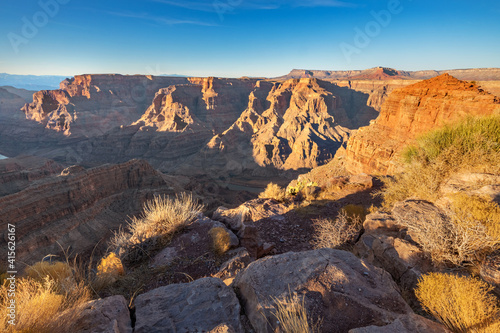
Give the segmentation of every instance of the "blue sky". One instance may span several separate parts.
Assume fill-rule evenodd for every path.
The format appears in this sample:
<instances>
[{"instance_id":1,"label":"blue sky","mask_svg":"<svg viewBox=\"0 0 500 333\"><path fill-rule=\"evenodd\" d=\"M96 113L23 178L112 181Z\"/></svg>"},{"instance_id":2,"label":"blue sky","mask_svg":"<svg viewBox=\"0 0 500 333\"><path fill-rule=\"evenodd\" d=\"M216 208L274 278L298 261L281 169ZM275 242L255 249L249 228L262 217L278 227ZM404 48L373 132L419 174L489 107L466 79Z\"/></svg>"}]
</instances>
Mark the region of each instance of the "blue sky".
<instances>
[{"instance_id":1,"label":"blue sky","mask_svg":"<svg viewBox=\"0 0 500 333\"><path fill-rule=\"evenodd\" d=\"M102 1L84 0L3 1L0 16L0 71L13 74L66 75L89 73L154 74L182 74L194 76L279 76L287 73L293 68L334 70L361 69L383 66L406 70L470 68L475 67L500 67L500 5L499 1L464 0L444 1L412 0L363 1L351 0L183 0Z\"/></svg>"}]
</instances>

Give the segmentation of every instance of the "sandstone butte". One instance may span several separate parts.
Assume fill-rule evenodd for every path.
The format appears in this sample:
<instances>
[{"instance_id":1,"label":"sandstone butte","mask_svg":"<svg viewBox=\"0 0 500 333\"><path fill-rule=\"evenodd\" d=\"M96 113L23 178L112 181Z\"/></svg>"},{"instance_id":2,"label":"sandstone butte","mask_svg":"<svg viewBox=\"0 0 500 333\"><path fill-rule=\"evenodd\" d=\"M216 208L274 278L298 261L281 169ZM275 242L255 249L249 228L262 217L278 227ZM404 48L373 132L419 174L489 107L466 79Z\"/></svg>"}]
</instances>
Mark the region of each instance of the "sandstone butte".
<instances>
[{"instance_id":1,"label":"sandstone butte","mask_svg":"<svg viewBox=\"0 0 500 333\"><path fill-rule=\"evenodd\" d=\"M145 158L154 166L167 173L185 166L203 171L221 158L236 161L241 157L252 157L252 161L243 167L251 169L270 166L282 171L314 167L331 160L336 151L347 138L350 130L367 124L378 115L375 108L367 105L368 94L316 79L294 79L281 81L249 79L195 78L172 78L144 76L98 75L80 75L62 82L59 90L36 92L33 101L22 108L28 122L44 129L36 138L19 139L29 141L29 153L36 154L42 148L51 150L50 158L60 161L65 159L67 146L86 139L84 160L92 166L110 162L123 162L132 158ZM208 162L205 157L208 153L213 156ZM1 145L9 145L5 139Z\"/></svg>"},{"instance_id":2,"label":"sandstone butte","mask_svg":"<svg viewBox=\"0 0 500 333\"><path fill-rule=\"evenodd\" d=\"M398 166L398 154L404 146L413 142L419 135L446 124L452 123L469 116L481 116L500 113L500 99L493 95L481 89L473 83L459 80L446 73L437 77L402 88L393 91L382 106L379 117L368 126L358 129L351 137L347 143L346 149L338 152L335 158L343 158L345 167L350 173L389 174L394 173Z\"/></svg>"}]
</instances>

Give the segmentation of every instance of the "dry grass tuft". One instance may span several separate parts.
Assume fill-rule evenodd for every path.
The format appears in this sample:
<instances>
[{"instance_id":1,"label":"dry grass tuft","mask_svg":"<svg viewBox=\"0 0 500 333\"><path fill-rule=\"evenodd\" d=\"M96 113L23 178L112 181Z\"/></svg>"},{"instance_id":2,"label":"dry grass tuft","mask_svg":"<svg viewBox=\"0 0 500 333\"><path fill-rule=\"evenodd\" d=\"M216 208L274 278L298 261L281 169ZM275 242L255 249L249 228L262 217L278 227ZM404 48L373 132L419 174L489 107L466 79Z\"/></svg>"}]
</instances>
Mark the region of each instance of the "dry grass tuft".
<instances>
[{"instance_id":1,"label":"dry grass tuft","mask_svg":"<svg viewBox=\"0 0 500 333\"><path fill-rule=\"evenodd\" d=\"M279 202L283 202L287 200L286 192L283 188L278 185L273 183L269 183L266 188L263 192L259 194L259 198L268 199L273 199Z\"/></svg>"},{"instance_id":2,"label":"dry grass tuft","mask_svg":"<svg viewBox=\"0 0 500 333\"><path fill-rule=\"evenodd\" d=\"M349 242L354 241L358 235L362 227L362 222L358 216L349 217L346 213L341 211L335 220L327 219L319 219L314 221L314 224L316 232L313 242L315 248L337 248L344 245Z\"/></svg>"},{"instance_id":3,"label":"dry grass tuft","mask_svg":"<svg viewBox=\"0 0 500 333\"><path fill-rule=\"evenodd\" d=\"M38 262L33 265L28 267L25 272L25 275L35 281L39 282L43 282L47 277L54 281L57 288L62 291L68 290L73 287L75 281L73 275L73 271L68 263L60 262L48 263L50 262Z\"/></svg>"},{"instance_id":4,"label":"dry grass tuft","mask_svg":"<svg viewBox=\"0 0 500 333\"><path fill-rule=\"evenodd\" d=\"M439 188L443 181L453 173L462 171L473 172L486 172L496 174L500 174L500 115L495 115L486 117L469 118L454 125L450 125L428 133L418 138L415 145L407 147L402 153L402 159L404 163L403 171L392 178L386 178L384 187L380 194L384 200L384 209L390 210L394 203L412 197L435 202L439 196Z\"/></svg>"},{"instance_id":5,"label":"dry grass tuft","mask_svg":"<svg viewBox=\"0 0 500 333\"><path fill-rule=\"evenodd\" d=\"M500 206L496 203L477 196L470 196L463 193L458 193L451 196L451 208L457 216L462 220L471 220L476 221L486 227L486 231L488 236L500 242Z\"/></svg>"},{"instance_id":6,"label":"dry grass tuft","mask_svg":"<svg viewBox=\"0 0 500 333\"><path fill-rule=\"evenodd\" d=\"M53 263L41 262L27 268L27 277L17 279L15 296L16 304L16 326L8 324L8 304L7 291L9 287L5 284L0 287L0 298L1 304L0 311L2 315L0 322L0 332L69 332L78 314L78 307L90 299L90 290L85 281L80 281L78 273L67 263ZM58 315L63 312L67 314L59 319Z\"/></svg>"},{"instance_id":7,"label":"dry grass tuft","mask_svg":"<svg viewBox=\"0 0 500 333\"><path fill-rule=\"evenodd\" d=\"M274 299L275 307L276 310L274 315L279 324L279 332L286 333L311 333L317 331L308 324L307 313L304 303L304 299L299 299L298 295L293 296L288 296L282 299Z\"/></svg>"},{"instance_id":8,"label":"dry grass tuft","mask_svg":"<svg viewBox=\"0 0 500 333\"><path fill-rule=\"evenodd\" d=\"M499 319L500 311L497 298L488 293L493 289L487 283L480 280L468 277L459 277L454 275L438 273L431 273L421 278L415 290L415 293L423 308L451 330L454 332L498 332L500 328Z\"/></svg>"},{"instance_id":9,"label":"dry grass tuft","mask_svg":"<svg viewBox=\"0 0 500 333\"><path fill-rule=\"evenodd\" d=\"M129 224L128 232L121 229L115 234L110 243L113 252L118 253L122 256L126 256L131 260L135 260L140 259L158 246L164 245L172 234L183 229L194 221L202 211L203 205L198 204L193 198L191 194L182 193L174 198L168 197L156 197L152 200L148 201L144 204L142 216L132 218Z\"/></svg>"},{"instance_id":10,"label":"dry grass tuft","mask_svg":"<svg viewBox=\"0 0 500 333\"><path fill-rule=\"evenodd\" d=\"M212 247L214 251L217 255L222 255L227 252L230 248L231 247L231 243L230 236L227 230L221 227L214 227L216 228L212 228L209 232L210 237L211 235L212 243Z\"/></svg>"}]
</instances>

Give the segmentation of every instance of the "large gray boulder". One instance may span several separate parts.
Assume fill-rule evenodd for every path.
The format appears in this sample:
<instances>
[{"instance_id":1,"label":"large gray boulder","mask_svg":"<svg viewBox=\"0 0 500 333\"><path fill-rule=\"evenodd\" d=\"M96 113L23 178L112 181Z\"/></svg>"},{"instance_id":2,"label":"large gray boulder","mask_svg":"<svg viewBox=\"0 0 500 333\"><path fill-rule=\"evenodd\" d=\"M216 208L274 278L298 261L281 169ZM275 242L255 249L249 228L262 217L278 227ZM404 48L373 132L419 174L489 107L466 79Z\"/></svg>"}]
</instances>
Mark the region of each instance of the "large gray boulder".
<instances>
[{"instance_id":1,"label":"large gray boulder","mask_svg":"<svg viewBox=\"0 0 500 333\"><path fill-rule=\"evenodd\" d=\"M78 317L73 319L73 324L72 328L73 332L82 333L132 333L132 326L129 308L127 302L123 296L113 296L102 299L90 301L80 307Z\"/></svg>"},{"instance_id":2,"label":"large gray boulder","mask_svg":"<svg viewBox=\"0 0 500 333\"><path fill-rule=\"evenodd\" d=\"M242 302L245 312L256 332L274 332L278 324L273 314L275 310L275 300L293 293L303 298L311 325L322 319L322 332L346 332L351 329L373 325L382 326L394 322L398 317L414 313L402 298L396 285L388 273L358 258L351 253L332 249L322 249L297 253L291 252L271 257L267 257L254 262L236 276L233 285Z\"/></svg>"},{"instance_id":3,"label":"large gray boulder","mask_svg":"<svg viewBox=\"0 0 500 333\"><path fill-rule=\"evenodd\" d=\"M152 290L137 297L135 301L136 315L135 333L186 332L208 332L226 326L228 332L243 332L240 320L240 306L237 298L233 290L225 285L219 278L203 278L190 283L169 285Z\"/></svg>"}]
</instances>

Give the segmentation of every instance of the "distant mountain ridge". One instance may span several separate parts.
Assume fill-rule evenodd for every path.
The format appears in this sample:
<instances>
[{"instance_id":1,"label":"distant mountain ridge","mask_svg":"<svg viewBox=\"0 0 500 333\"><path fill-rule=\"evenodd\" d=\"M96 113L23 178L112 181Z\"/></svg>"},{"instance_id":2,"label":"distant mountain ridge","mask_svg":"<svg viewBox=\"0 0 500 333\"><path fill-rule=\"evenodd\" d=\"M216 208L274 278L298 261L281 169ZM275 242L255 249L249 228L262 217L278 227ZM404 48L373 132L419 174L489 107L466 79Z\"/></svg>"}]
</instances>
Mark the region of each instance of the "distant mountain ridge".
<instances>
[{"instance_id":1,"label":"distant mountain ridge","mask_svg":"<svg viewBox=\"0 0 500 333\"><path fill-rule=\"evenodd\" d=\"M461 80L474 80L481 81L500 80L500 68L481 68L463 69L441 70L404 71L381 66L363 70L353 70L341 71L319 70L293 69L290 73L275 79L310 78L344 80L358 80L362 79L371 80L405 79L412 80L423 80L432 78L446 73L455 77Z\"/></svg>"},{"instance_id":2,"label":"distant mountain ridge","mask_svg":"<svg viewBox=\"0 0 500 333\"><path fill-rule=\"evenodd\" d=\"M66 76L44 75L40 76L34 75L18 75L14 74L0 73L0 86L10 86L21 89L32 90L37 91L44 90L59 89L59 83L65 79L71 76Z\"/></svg>"}]
</instances>

